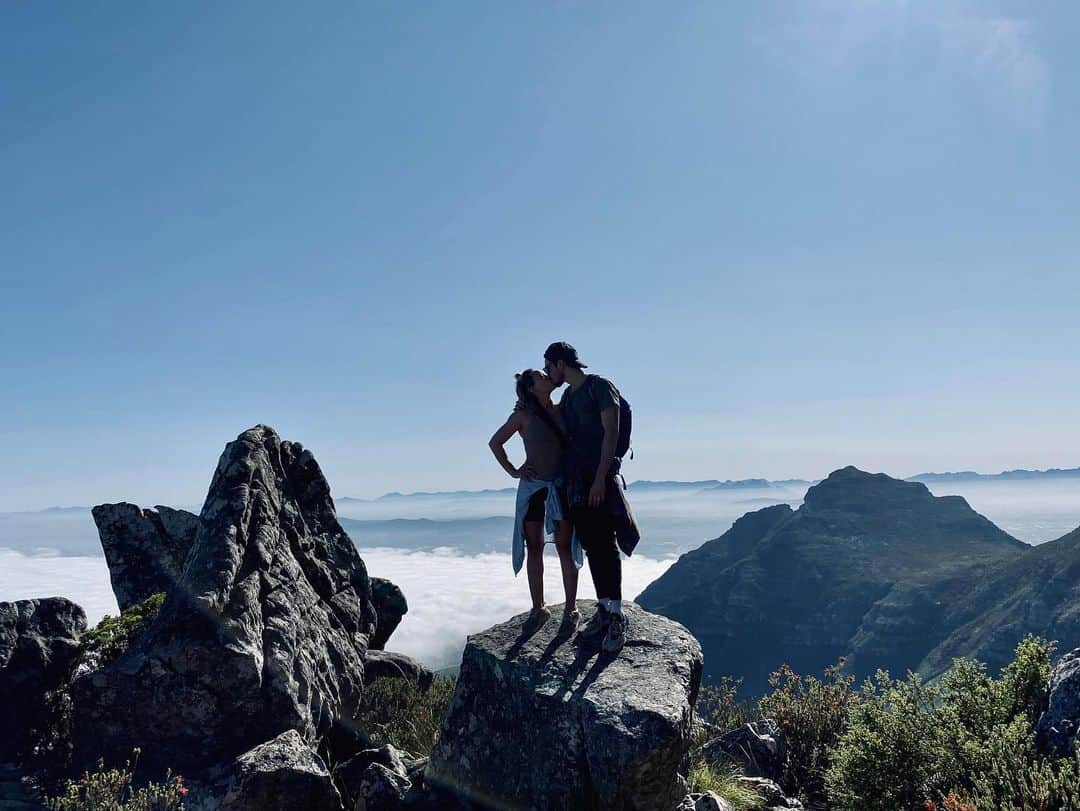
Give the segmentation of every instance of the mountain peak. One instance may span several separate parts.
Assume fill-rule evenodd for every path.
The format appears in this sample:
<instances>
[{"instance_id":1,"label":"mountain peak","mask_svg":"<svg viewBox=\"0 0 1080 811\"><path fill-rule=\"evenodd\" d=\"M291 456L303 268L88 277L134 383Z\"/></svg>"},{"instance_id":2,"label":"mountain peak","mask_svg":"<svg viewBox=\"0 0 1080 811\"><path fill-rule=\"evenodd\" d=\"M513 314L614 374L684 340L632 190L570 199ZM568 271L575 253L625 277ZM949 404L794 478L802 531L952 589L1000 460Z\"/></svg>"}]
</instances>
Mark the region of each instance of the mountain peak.
<instances>
[{"instance_id":1,"label":"mountain peak","mask_svg":"<svg viewBox=\"0 0 1080 811\"><path fill-rule=\"evenodd\" d=\"M834 471L825 479L808 490L804 499L804 504L808 511L829 510L839 510L858 513L881 510L897 506L911 506L928 503L936 499L921 482L909 482L893 478L883 473L869 473L851 465Z\"/></svg>"}]
</instances>

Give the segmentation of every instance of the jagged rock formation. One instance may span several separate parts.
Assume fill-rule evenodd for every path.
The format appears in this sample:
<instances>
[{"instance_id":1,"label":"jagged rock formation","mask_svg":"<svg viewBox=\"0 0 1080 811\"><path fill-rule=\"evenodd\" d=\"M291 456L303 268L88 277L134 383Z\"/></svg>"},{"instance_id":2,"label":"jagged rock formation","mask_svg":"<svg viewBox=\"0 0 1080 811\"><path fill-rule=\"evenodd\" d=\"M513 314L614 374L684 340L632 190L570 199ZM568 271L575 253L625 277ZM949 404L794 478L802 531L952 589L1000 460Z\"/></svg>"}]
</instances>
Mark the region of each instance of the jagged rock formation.
<instances>
[{"instance_id":1,"label":"jagged rock formation","mask_svg":"<svg viewBox=\"0 0 1080 811\"><path fill-rule=\"evenodd\" d=\"M199 516L186 511L163 506L150 509L123 502L95 506L92 512L109 569L111 584L121 610L143 601L152 594L167 592L180 580L186 559L195 540L199 525ZM397 585L383 578L370 578L372 603L376 611L377 623L368 645L371 650L381 650L408 610L406 598Z\"/></svg>"},{"instance_id":2,"label":"jagged rock formation","mask_svg":"<svg viewBox=\"0 0 1080 811\"><path fill-rule=\"evenodd\" d=\"M683 556L637 598L642 606L684 623L701 642L706 658L706 681L728 674L744 677L743 693L760 694L767 688L767 675L784 661L800 672L818 672L844 655L851 670L861 677L881 666L898 673L917 666L947 637L948 595L960 595L1000 565L1023 558L1032 548L1006 534L956 496L934 497L923 484L866 473L851 467L839 470L808 490L803 504L796 512L781 504L745 515L724 535Z\"/></svg>"},{"instance_id":3,"label":"jagged rock formation","mask_svg":"<svg viewBox=\"0 0 1080 811\"><path fill-rule=\"evenodd\" d=\"M24 756L31 744L30 733L46 721L45 692L59 688L67 677L73 660L78 650L78 638L86 629L86 616L81 607L62 597L0 602L0 731L0 761L17 760Z\"/></svg>"},{"instance_id":4,"label":"jagged rock formation","mask_svg":"<svg viewBox=\"0 0 1080 811\"><path fill-rule=\"evenodd\" d=\"M169 591L180 579L186 559L198 531L198 516L186 511L159 506L154 509L144 509L129 503L97 505L92 511L108 566L112 587L121 611L155 594Z\"/></svg>"},{"instance_id":5,"label":"jagged rock formation","mask_svg":"<svg viewBox=\"0 0 1080 811\"><path fill-rule=\"evenodd\" d=\"M400 588L390 581L383 578L372 578L372 602L375 608L377 616L377 622L376 629L369 643L369 648L373 650L383 650L388 639L400 623L408 608L406 599Z\"/></svg>"},{"instance_id":6,"label":"jagged rock formation","mask_svg":"<svg viewBox=\"0 0 1080 811\"><path fill-rule=\"evenodd\" d=\"M1036 730L1036 740L1041 750L1060 757L1071 756L1076 752L1077 737L1080 732L1080 647L1066 654L1054 665L1048 685L1049 700L1047 708L1039 719Z\"/></svg>"},{"instance_id":7,"label":"jagged rock formation","mask_svg":"<svg viewBox=\"0 0 1080 811\"><path fill-rule=\"evenodd\" d=\"M696 700L702 664L700 646L684 627L626 602L629 629L627 645L615 656L600 653L598 641L576 645L568 628L558 623L559 611L531 637L524 629L527 613L468 638L456 691L425 773L430 784L486 807L546 809L585 807L597 809L673 809L685 795L685 783L677 772L688 752L692 709ZM596 607L580 603L584 622Z\"/></svg>"},{"instance_id":8,"label":"jagged rock formation","mask_svg":"<svg viewBox=\"0 0 1080 811\"><path fill-rule=\"evenodd\" d=\"M180 581L168 593L159 616L127 652L111 665L77 679L72 686L76 754L91 763L103 754L110 762L122 762L134 746L141 746L146 767L188 770L231 761L235 756L292 729L308 746L316 745L340 717L351 718L362 687L367 640L375 625L370 583L363 561L338 523L327 483L312 454L297 443L282 441L272 429L258 425L228 444L220 459Z\"/></svg>"}]
</instances>

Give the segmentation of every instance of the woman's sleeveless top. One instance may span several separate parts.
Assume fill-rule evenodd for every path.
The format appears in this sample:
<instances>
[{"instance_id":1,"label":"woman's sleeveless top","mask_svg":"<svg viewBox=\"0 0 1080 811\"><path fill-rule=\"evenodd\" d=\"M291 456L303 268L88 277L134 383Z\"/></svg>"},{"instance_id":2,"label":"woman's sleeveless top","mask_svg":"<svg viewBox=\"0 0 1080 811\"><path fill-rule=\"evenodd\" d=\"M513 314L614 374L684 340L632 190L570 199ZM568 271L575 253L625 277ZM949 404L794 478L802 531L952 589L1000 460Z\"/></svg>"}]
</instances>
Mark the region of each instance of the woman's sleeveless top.
<instances>
[{"instance_id":1,"label":"woman's sleeveless top","mask_svg":"<svg viewBox=\"0 0 1080 811\"><path fill-rule=\"evenodd\" d=\"M559 436L555 434L542 417L531 411L527 411L525 423L522 430L522 434L528 463L534 468L538 479L549 481L563 474L563 446Z\"/></svg>"}]
</instances>

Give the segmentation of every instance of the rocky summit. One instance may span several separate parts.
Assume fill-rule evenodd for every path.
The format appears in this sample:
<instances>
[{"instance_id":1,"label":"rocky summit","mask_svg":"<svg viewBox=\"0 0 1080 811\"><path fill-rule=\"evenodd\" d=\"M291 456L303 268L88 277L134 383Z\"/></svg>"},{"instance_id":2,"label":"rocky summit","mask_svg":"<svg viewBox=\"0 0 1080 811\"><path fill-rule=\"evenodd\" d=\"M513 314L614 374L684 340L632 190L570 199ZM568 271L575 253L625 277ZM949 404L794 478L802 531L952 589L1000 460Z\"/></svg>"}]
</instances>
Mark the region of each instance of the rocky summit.
<instances>
[{"instance_id":1,"label":"rocky summit","mask_svg":"<svg viewBox=\"0 0 1080 811\"><path fill-rule=\"evenodd\" d=\"M922 483L907 482L849 467L837 471L808 490L802 507L772 506L743 516L722 536L685 555L637 598L642 606L685 624L701 642L705 653L707 682L726 674L742 677L744 694L763 694L769 673L785 661L799 672L818 672L844 656L853 672L864 677L880 666L895 672L917 667L949 633L942 621L948 612L948 600L996 569L1029 553L1031 548L1005 533L956 496L934 497Z\"/></svg>"},{"instance_id":2,"label":"rocky summit","mask_svg":"<svg viewBox=\"0 0 1080 811\"><path fill-rule=\"evenodd\" d=\"M601 653L598 639L587 643L577 640L570 626L560 624L561 607L535 632L526 627L527 613L469 637L463 656L457 688L424 776L431 785L474 807L508 809L672 809L686 796L686 786L678 772L689 750L692 711L700 680L702 657L698 643L685 627L626 602L628 642L617 655ZM596 607L580 603L584 623Z\"/></svg>"},{"instance_id":3,"label":"rocky summit","mask_svg":"<svg viewBox=\"0 0 1080 811\"><path fill-rule=\"evenodd\" d=\"M103 755L108 762L122 762L139 745L146 766L186 770L223 763L291 729L307 744L314 747L342 716L349 718L362 690L367 642L377 622L367 571L356 549L337 521L329 487L313 455L297 443L282 441L270 427L256 426L229 443L219 460L181 576L168 593L160 614L125 654L112 664L76 679L73 684L75 752L87 763Z\"/></svg>"}]
</instances>

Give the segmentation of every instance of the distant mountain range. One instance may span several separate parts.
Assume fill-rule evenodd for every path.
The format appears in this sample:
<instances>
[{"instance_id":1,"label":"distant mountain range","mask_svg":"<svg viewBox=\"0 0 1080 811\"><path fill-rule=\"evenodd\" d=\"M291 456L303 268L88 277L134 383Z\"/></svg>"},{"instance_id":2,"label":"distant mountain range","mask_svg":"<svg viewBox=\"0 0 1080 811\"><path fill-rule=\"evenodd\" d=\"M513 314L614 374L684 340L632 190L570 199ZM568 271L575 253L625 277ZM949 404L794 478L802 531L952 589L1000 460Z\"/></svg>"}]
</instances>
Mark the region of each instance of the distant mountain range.
<instances>
[{"instance_id":1,"label":"distant mountain range","mask_svg":"<svg viewBox=\"0 0 1080 811\"><path fill-rule=\"evenodd\" d=\"M512 536L513 517L462 518L437 520L423 518L378 520L360 520L339 516L339 522L354 541L361 553L366 549L378 547L398 548L416 550L452 547L468 554L493 551L505 551L508 547L508 539Z\"/></svg>"},{"instance_id":2,"label":"distant mountain range","mask_svg":"<svg viewBox=\"0 0 1080 811\"><path fill-rule=\"evenodd\" d=\"M932 676L947 668L953 656L976 656L995 669L1008 661L1015 644L1028 632L1050 635L1069 649L1080 644L1080 530L1034 548L1005 533L958 496L934 497L923 483L900 480L845 467L809 489L799 510L780 504L745 514L722 536L686 554L636 599L643 607L684 623L703 644L706 681L727 674L742 677L746 695L764 693L769 673L784 661L800 672L818 673L841 657L860 680L881 666L902 675L908 668Z\"/></svg>"},{"instance_id":3,"label":"distant mountain range","mask_svg":"<svg viewBox=\"0 0 1080 811\"><path fill-rule=\"evenodd\" d=\"M1080 468L1073 468L1063 469L1054 468L1046 470L1033 470L1019 469L1006 471L996 474L982 474L971 471L936 473L922 473L908 478L907 481L918 481L926 483L987 481L1005 481L1063 479L1080 478Z\"/></svg>"},{"instance_id":4,"label":"distant mountain range","mask_svg":"<svg viewBox=\"0 0 1080 811\"><path fill-rule=\"evenodd\" d=\"M645 491L668 490L721 490L762 489L807 486L815 485L819 480L793 479L771 480L760 478L736 480L634 480L627 486L632 490ZM986 474L968 471L936 473L928 472L909 477L904 480L931 483L1008 480L1030 480L1080 478L1080 468L1053 468L1045 470L1016 469L994 474ZM506 495L516 492L515 486L498 489L440 491L421 491L409 493L391 492L374 499L346 497L335 499L337 503L372 503L411 499L460 498Z\"/></svg>"}]
</instances>

